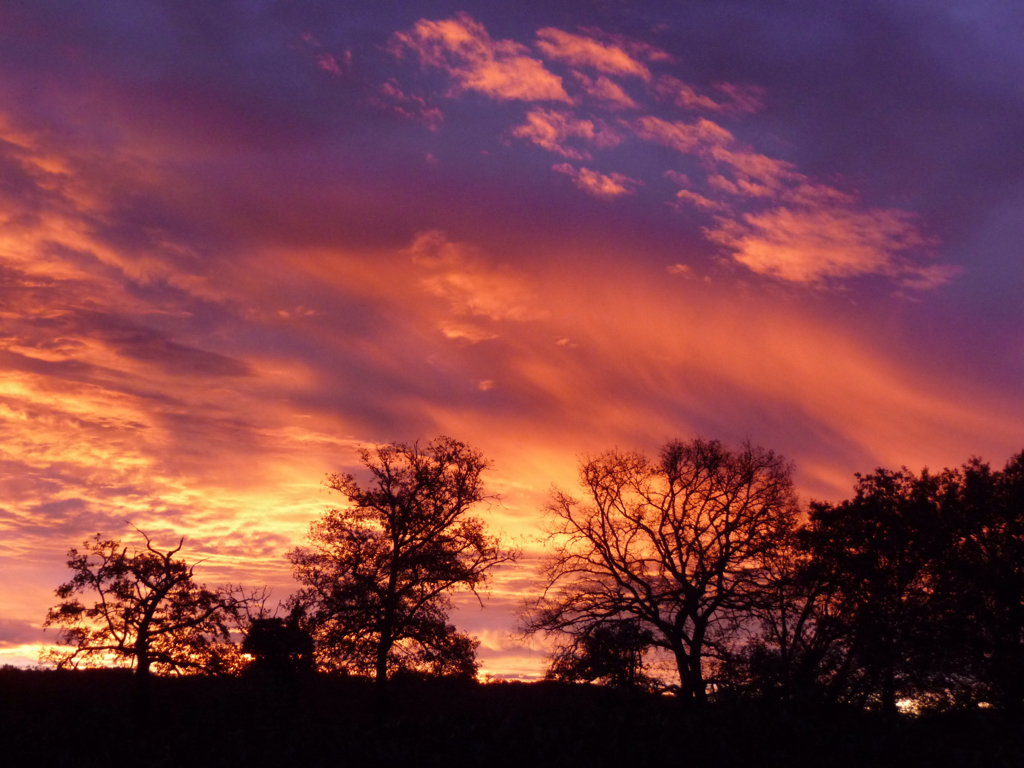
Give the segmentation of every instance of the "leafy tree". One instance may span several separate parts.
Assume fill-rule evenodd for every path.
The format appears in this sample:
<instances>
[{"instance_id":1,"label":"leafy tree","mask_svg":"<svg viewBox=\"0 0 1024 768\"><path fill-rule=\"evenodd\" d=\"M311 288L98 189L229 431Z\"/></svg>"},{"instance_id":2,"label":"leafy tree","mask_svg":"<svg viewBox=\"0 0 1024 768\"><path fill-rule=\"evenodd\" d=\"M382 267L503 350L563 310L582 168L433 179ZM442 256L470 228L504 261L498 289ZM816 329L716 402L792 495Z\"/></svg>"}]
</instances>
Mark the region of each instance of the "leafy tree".
<instances>
[{"instance_id":1,"label":"leafy tree","mask_svg":"<svg viewBox=\"0 0 1024 768\"><path fill-rule=\"evenodd\" d=\"M470 509L485 498L481 475L489 464L479 452L454 439L441 436L425 446L398 443L362 451L361 460L372 476L370 485L363 488L351 474L329 475L327 487L344 494L350 505L328 511L310 526L309 546L297 548L288 554L301 588L293 601L304 609L317 644L318 659L322 665L374 676L383 685L391 669L410 668L450 669L452 665L464 671L475 645L447 623L451 593L461 588L476 592L496 565L515 560L519 552L504 546L498 537L489 535L481 519L468 515Z\"/></svg>"},{"instance_id":2,"label":"leafy tree","mask_svg":"<svg viewBox=\"0 0 1024 768\"><path fill-rule=\"evenodd\" d=\"M185 541L183 537L175 548L163 552L156 548L148 535L139 530L145 541L144 549L125 547L119 540L104 540L100 534L85 542L82 550L70 549L67 564L74 576L55 591L61 602L49 611L43 627L57 627L59 643L70 648L50 650L42 660L64 667L115 665L135 667L138 697L144 705L151 670L160 673L217 672L232 666L233 646L229 642L229 622L237 615L238 601L227 591L209 589L194 582L194 566L177 557Z\"/></svg>"},{"instance_id":3,"label":"leafy tree","mask_svg":"<svg viewBox=\"0 0 1024 768\"><path fill-rule=\"evenodd\" d=\"M1011 458L1002 471L993 471L988 464L975 459L963 466L959 500L965 523L958 539L958 546L941 574L941 581L946 592L958 598L954 604L962 632L959 638L969 650L963 666L975 672L985 690L988 702L1020 714L1024 709L1024 452Z\"/></svg>"},{"instance_id":4,"label":"leafy tree","mask_svg":"<svg viewBox=\"0 0 1024 768\"><path fill-rule=\"evenodd\" d=\"M301 626L302 612L296 605L286 618L262 615L248 619L241 650L252 658L250 666L253 671L267 674L273 677L293 677L313 670L314 638Z\"/></svg>"},{"instance_id":5,"label":"leafy tree","mask_svg":"<svg viewBox=\"0 0 1024 768\"><path fill-rule=\"evenodd\" d=\"M456 630L452 625L435 624L433 636L428 636L419 641L413 649L408 649L394 664L396 673L408 677L425 677L469 681L475 680L480 666L476 658L476 651L480 644L478 639Z\"/></svg>"},{"instance_id":6,"label":"leafy tree","mask_svg":"<svg viewBox=\"0 0 1024 768\"><path fill-rule=\"evenodd\" d=\"M603 621L580 627L576 633L570 635L571 641L559 648L552 658L547 678L572 682L599 682L621 688L652 688L657 685L656 681L645 673L644 654L653 645L653 636L634 619Z\"/></svg>"},{"instance_id":7,"label":"leafy tree","mask_svg":"<svg viewBox=\"0 0 1024 768\"><path fill-rule=\"evenodd\" d=\"M556 490L548 509L555 550L546 566L547 588L543 597L528 606L524 627L527 632L576 633L582 628L613 619L632 618L653 637L652 646L669 652L679 674L679 693L685 701L703 702L706 696L705 662L721 653L745 617L764 600L768 577L766 558L793 527L796 505L789 464L772 452L746 444L734 452L716 441L695 440L668 442L656 462L641 454L612 451L582 463L579 480L586 502Z\"/></svg>"},{"instance_id":8,"label":"leafy tree","mask_svg":"<svg viewBox=\"0 0 1024 768\"><path fill-rule=\"evenodd\" d=\"M809 575L827 588L827 599L819 599L815 606L817 627L842 661L825 675L831 697L896 712L899 699L920 698L952 688L955 666L959 664L955 636L963 617L959 615L963 585L950 579L948 574L961 572L951 549L962 534L963 520L956 502L960 478L955 472L917 475L905 468L895 472L882 469L858 479L854 498L837 504L814 503L805 535L810 553Z\"/></svg>"},{"instance_id":9,"label":"leafy tree","mask_svg":"<svg viewBox=\"0 0 1024 768\"><path fill-rule=\"evenodd\" d=\"M1024 454L1013 457L1002 472L975 458L959 469L937 473L881 470L858 478L854 498L837 504L813 503L809 520L790 545L777 551L771 600L754 610L759 634L728 661L723 673L742 691L758 696L826 698L895 712L901 698L926 709L973 705L983 700L1008 709L1024 710Z\"/></svg>"}]
</instances>

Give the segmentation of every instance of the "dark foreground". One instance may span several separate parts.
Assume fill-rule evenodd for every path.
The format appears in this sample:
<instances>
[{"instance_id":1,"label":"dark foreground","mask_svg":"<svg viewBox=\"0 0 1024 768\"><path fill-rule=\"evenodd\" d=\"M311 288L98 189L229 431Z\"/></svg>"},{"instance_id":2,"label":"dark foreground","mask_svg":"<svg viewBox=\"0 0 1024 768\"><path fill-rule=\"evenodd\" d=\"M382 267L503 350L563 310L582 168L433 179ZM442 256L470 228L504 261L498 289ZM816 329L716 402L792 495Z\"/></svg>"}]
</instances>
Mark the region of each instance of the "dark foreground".
<instances>
[{"instance_id":1,"label":"dark foreground","mask_svg":"<svg viewBox=\"0 0 1024 768\"><path fill-rule=\"evenodd\" d=\"M132 677L120 671L42 672L0 669L0 764L7 766L275 766L560 766L838 766L1024 766L1024 729L994 711L977 711L892 720L857 712L817 708L800 713L767 706L718 704L698 713L683 711L671 697L630 695L603 688L542 683L475 685L415 682L393 684L387 713L377 710L372 686L360 680L316 678L297 689L273 680L209 678L155 679L149 718L141 723L132 708Z\"/></svg>"}]
</instances>

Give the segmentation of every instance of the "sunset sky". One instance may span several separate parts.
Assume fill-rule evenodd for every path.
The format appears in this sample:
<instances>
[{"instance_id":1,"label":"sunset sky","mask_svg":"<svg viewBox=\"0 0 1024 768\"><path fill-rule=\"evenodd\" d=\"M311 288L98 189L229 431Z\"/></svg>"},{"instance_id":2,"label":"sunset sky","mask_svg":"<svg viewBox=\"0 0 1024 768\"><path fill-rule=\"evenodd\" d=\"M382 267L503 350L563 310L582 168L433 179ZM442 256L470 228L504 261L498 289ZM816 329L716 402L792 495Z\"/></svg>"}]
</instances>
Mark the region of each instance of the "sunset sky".
<instances>
[{"instance_id":1,"label":"sunset sky","mask_svg":"<svg viewBox=\"0 0 1024 768\"><path fill-rule=\"evenodd\" d=\"M494 462L487 483L500 500L477 510L495 531L535 537L551 484L572 489L579 458L614 447L654 451L669 438L748 439L792 459L801 499L839 500L850 495L855 474L881 466L942 469L978 455L1000 466L1024 445L1024 5L1016 1L879 0L836 3L732 1L515 3L138 0L0 0L0 663L34 664L54 588L68 577L64 553L95 532L135 540L127 519L166 545L184 535L200 581L271 585L276 602L295 588L284 556L328 505L342 501L321 486L326 472L356 471L359 446L451 435L478 448ZM543 651L508 638L542 545L529 538L523 567L498 573L484 608L460 598L455 624L482 639L483 674L532 677L543 671Z\"/></svg>"}]
</instances>

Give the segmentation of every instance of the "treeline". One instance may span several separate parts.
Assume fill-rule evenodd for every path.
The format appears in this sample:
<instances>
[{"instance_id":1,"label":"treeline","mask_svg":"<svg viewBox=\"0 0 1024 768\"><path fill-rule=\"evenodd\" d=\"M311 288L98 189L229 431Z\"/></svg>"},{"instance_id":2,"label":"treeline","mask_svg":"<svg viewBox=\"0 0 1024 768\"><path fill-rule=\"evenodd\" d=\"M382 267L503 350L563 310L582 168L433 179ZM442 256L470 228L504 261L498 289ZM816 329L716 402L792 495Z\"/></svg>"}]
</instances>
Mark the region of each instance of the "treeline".
<instances>
[{"instance_id":1,"label":"treeline","mask_svg":"<svg viewBox=\"0 0 1024 768\"><path fill-rule=\"evenodd\" d=\"M978 459L939 473L880 470L857 479L854 497L838 504L815 502L801 511L792 484L792 466L770 450L699 440L669 442L655 459L638 452L613 451L581 462L579 492L554 491L547 509L549 544L542 593L526 602L520 630L556 638L548 675L557 680L599 682L624 688L672 690L681 701L698 705L712 698L813 705L833 703L892 712L902 706L923 710L989 706L1020 713L1024 706L1024 453L997 471ZM375 678L381 686L394 677L476 678L476 641L448 623L453 591L482 589L495 566L516 562L521 552L487 530L471 510L487 497L480 475L490 464L479 452L456 440L439 438L425 446L394 444L361 453L371 481L364 487L351 475L331 475L327 484L349 502L314 521L306 544L288 553L300 589L276 611L267 610L265 592L235 588L212 590L194 582L192 567L179 557L181 546L161 551L144 533L145 547L133 549L99 536L68 554L73 578L56 591L61 601L46 617L63 646L45 659L63 667L114 662L135 668L142 699L150 672L260 674L294 680L315 670Z\"/></svg>"}]
</instances>

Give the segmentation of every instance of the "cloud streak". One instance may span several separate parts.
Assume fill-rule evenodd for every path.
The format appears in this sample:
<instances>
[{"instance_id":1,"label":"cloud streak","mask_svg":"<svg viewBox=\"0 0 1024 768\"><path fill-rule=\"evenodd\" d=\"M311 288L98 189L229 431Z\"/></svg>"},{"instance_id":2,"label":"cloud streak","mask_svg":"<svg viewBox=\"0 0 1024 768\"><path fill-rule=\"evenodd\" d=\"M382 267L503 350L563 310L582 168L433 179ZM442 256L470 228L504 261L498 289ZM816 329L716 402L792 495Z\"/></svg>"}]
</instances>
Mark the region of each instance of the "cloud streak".
<instances>
[{"instance_id":1,"label":"cloud streak","mask_svg":"<svg viewBox=\"0 0 1024 768\"><path fill-rule=\"evenodd\" d=\"M482 25L467 14L460 14L452 19L437 21L421 20L409 31L395 33L391 48L398 56L408 50L417 55L422 65L437 68L447 73L456 81L458 89L474 91L497 100L544 101L572 101L563 88L561 78L548 71L540 60L530 57L527 47L509 40L493 41Z\"/></svg>"},{"instance_id":2,"label":"cloud streak","mask_svg":"<svg viewBox=\"0 0 1024 768\"><path fill-rule=\"evenodd\" d=\"M572 34L550 27L537 30L537 47L547 58L566 63L576 67L590 67L609 75L638 77L643 80L650 80L652 76L650 70L641 62L632 56L615 43L604 43L589 36Z\"/></svg>"}]
</instances>

